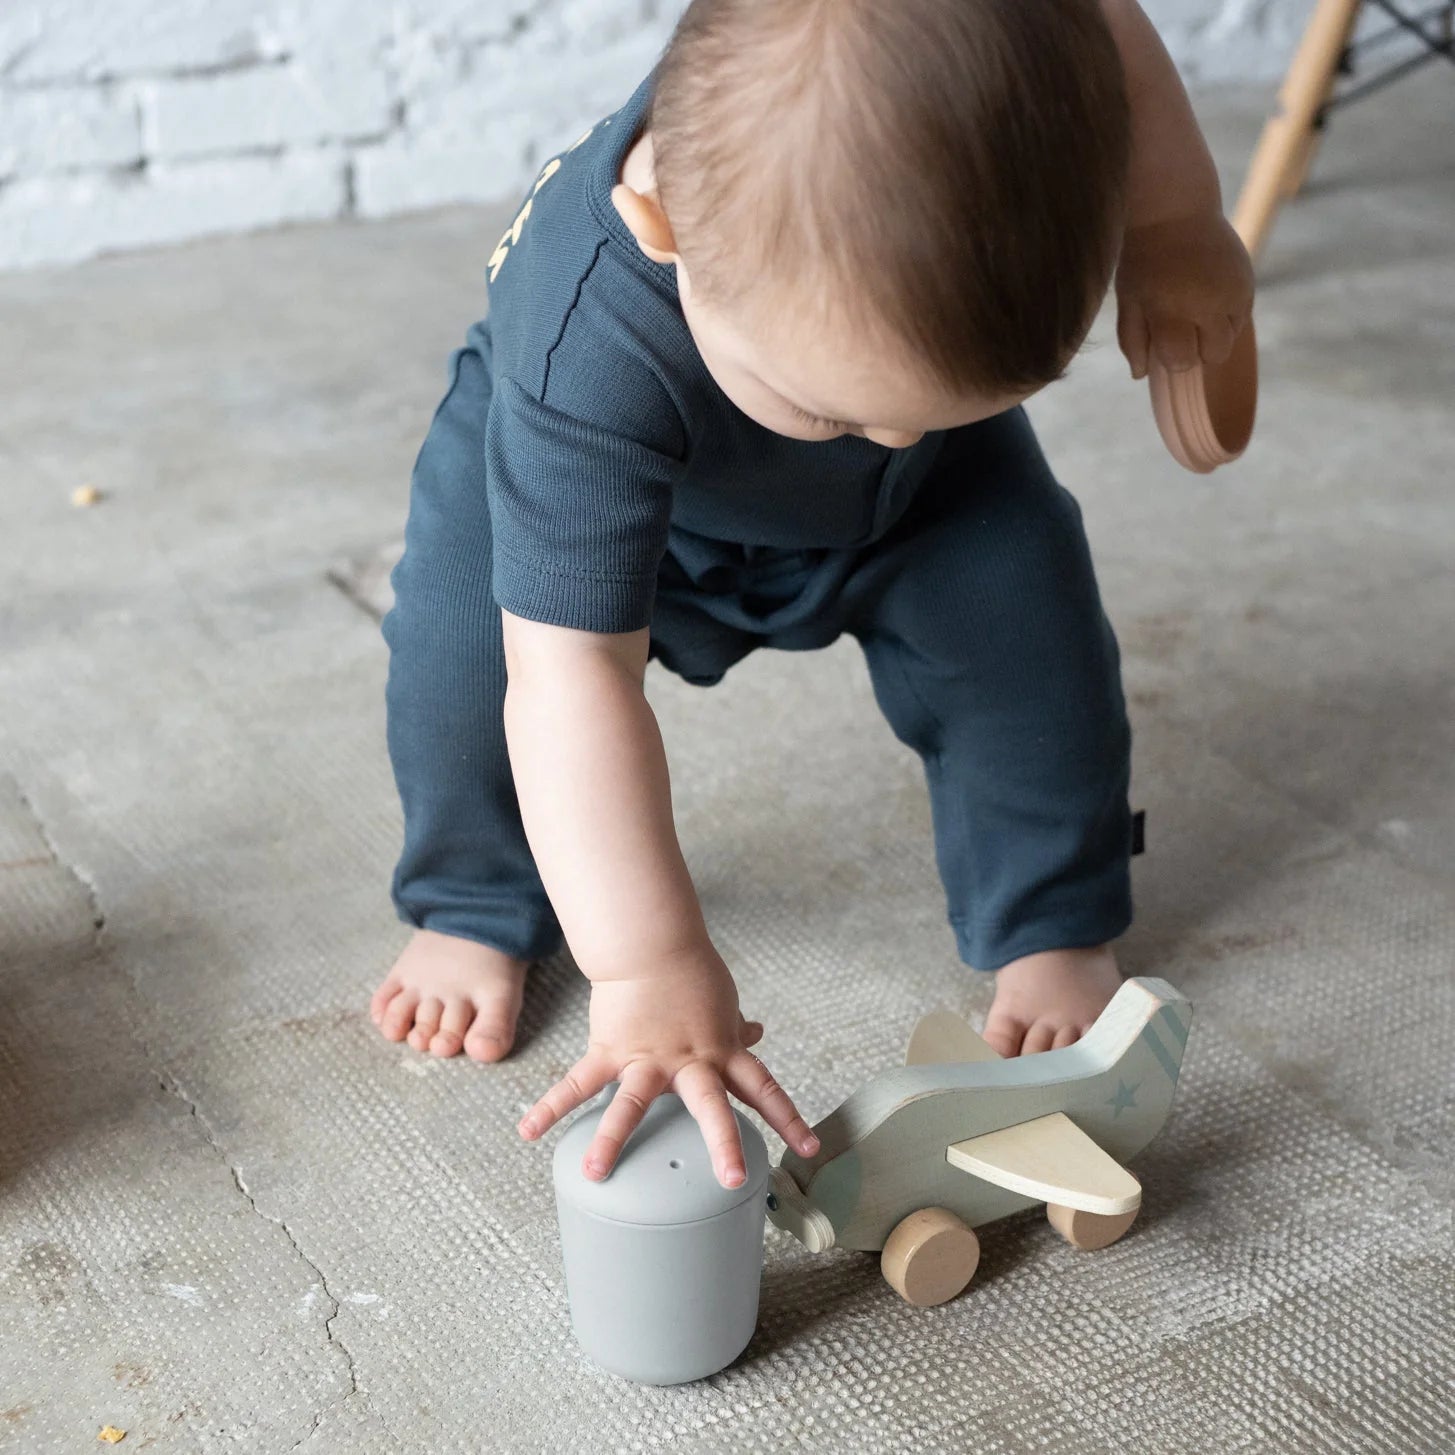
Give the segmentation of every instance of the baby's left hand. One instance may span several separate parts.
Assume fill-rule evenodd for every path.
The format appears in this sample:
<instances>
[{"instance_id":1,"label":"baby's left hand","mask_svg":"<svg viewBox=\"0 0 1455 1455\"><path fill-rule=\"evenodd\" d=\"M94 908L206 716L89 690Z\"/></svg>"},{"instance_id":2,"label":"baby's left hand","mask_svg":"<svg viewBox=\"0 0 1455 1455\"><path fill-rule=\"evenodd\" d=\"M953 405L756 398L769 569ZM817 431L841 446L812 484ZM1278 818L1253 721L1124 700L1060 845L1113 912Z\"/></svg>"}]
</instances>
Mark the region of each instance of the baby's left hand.
<instances>
[{"instance_id":1,"label":"baby's left hand","mask_svg":"<svg viewBox=\"0 0 1455 1455\"><path fill-rule=\"evenodd\" d=\"M1174 372L1192 368L1200 359L1214 365L1225 361L1251 312L1254 288L1253 268L1244 245L1221 212L1212 210L1127 229L1117 275L1118 339L1135 379L1144 378L1152 356Z\"/></svg>"}]
</instances>

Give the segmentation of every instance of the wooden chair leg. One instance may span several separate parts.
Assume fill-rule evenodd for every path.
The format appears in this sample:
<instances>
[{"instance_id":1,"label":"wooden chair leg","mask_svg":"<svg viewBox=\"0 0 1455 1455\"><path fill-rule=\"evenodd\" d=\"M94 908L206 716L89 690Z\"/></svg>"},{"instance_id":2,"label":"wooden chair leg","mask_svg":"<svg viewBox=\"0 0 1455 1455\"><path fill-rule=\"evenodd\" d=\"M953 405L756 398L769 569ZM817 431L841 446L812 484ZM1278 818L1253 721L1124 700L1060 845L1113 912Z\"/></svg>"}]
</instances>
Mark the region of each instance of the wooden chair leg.
<instances>
[{"instance_id":1,"label":"wooden chair leg","mask_svg":"<svg viewBox=\"0 0 1455 1455\"><path fill-rule=\"evenodd\" d=\"M1298 159L1290 175L1286 178L1282 196L1285 201L1297 197L1306 182L1322 139L1323 128L1318 119L1333 95L1340 64L1349 45L1358 16L1357 7L1350 11L1338 52L1339 58L1329 75L1315 111L1315 120L1311 125Z\"/></svg>"},{"instance_id":2,"label":"wooden chair leg","mask_svg":"<svg viewBox=\"0 0 1455 1455\"><path fill-rule=\"evenodd\" d=\"M1268 235L1281 198L1296 193L1311 163L1317 140L1315 121L1332 91L1340 60L1347 46L1362 0L1319 0L1280 90L1278 108L1264 127L1234 214L1234 226L1252 256L1256 257Z\"/></svg>"},{"instance_id":3,"label":"wooden chair leg","mask_svg":"<svg viewBox=\"0 0 1455 1455\"><path fill-rule=\"evenodd\" d=\"M1279 194L1279 204L1295 199L1306 182L1321 139L1319 127L1313 126L1305 136L1297 154L1282 182Z\"/></svg>"}]
</instances>

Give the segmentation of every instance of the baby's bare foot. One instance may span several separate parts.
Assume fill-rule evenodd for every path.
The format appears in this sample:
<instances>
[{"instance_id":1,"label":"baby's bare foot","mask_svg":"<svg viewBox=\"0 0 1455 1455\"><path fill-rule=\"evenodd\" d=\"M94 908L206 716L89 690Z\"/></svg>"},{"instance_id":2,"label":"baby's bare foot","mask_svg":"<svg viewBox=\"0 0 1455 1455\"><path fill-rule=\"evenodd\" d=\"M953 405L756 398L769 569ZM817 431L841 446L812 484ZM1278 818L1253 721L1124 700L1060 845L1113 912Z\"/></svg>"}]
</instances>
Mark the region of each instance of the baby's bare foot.
<instances>
[{"instance_id":1,"label":"baby's bare foot","mask_svg":"<svg viewBox=\"0 0 1455 1455\"><path fill-rule=\"evenodd\" d=\"M997 972L996 993L986 1021L984 1038L998 1053L1007 1056L1057 1049L1073 1043L1083 1035L1112 998L1122 981L1111 946L1039 952L1009 963Z\"/></svg>"},{"instance_id":2,"label":"baby's bare foot","mask_svg":"<svg viewBox=\"0 0 1455 1455\"><path fill-rule=\"evenodd\" d=\"M463 1050L474 1060L489 1062L501 1060L513 1045L528 961L514 958L492 947L427 930L417 930L371 1001L370 1016L387 1040L407 1042L417 1050L446 1058Z\"/></svg>"}]
</instances>

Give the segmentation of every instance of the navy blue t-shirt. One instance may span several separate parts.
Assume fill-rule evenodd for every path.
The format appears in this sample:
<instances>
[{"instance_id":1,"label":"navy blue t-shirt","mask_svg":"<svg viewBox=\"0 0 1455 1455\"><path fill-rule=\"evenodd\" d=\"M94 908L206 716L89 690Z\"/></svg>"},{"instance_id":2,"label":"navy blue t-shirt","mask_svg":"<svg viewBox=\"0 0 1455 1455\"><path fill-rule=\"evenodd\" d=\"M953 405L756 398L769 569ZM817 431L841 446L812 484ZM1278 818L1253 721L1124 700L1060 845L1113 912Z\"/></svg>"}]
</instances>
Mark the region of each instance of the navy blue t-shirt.
<instances>
[{"instance_id":1,"label":"navy blue t-shirt","mask_svg":"<svg viewBox=\"0 0 1455 1455\"><path fill-rule=\"evenodd\" d=\"M891 450L854 435L810 443L781 436L750 419L727 398L704 366L681 312L674 269L645 257L610 200L623 160L648 119L651 77L624 106L547 164L488 264L490 311L478 338L490 361L493 387L486 429L487 484L494 542L493 592L500 607L527 619L600 632L634 631L650 622L658 568L673 529L744 545L802 549L862 547L887 531L939 449L943 436L935 433L906 450Z\"/></svg>"}]
</instances>

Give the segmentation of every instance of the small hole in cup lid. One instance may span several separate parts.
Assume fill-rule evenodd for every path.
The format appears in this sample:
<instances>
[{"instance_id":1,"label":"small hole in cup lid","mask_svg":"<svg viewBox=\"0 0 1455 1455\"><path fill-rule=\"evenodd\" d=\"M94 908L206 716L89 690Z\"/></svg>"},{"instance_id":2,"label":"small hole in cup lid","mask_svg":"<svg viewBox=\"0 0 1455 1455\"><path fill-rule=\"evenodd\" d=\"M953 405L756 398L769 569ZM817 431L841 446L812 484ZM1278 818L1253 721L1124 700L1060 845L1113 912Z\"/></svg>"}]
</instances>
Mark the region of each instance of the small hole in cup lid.
<instances>
[{"instance_id":1,"label":"small hole in cup lid","mask_svg":"<svg viewBox=\"0 0 1455 1455\"><path fill-rule=\"evenodd\" d=\"M681 1160L674 1158L669 1161L669 1166L673 1169L680 1169L682 1165Z\"/></svg>"}]
</instances>

